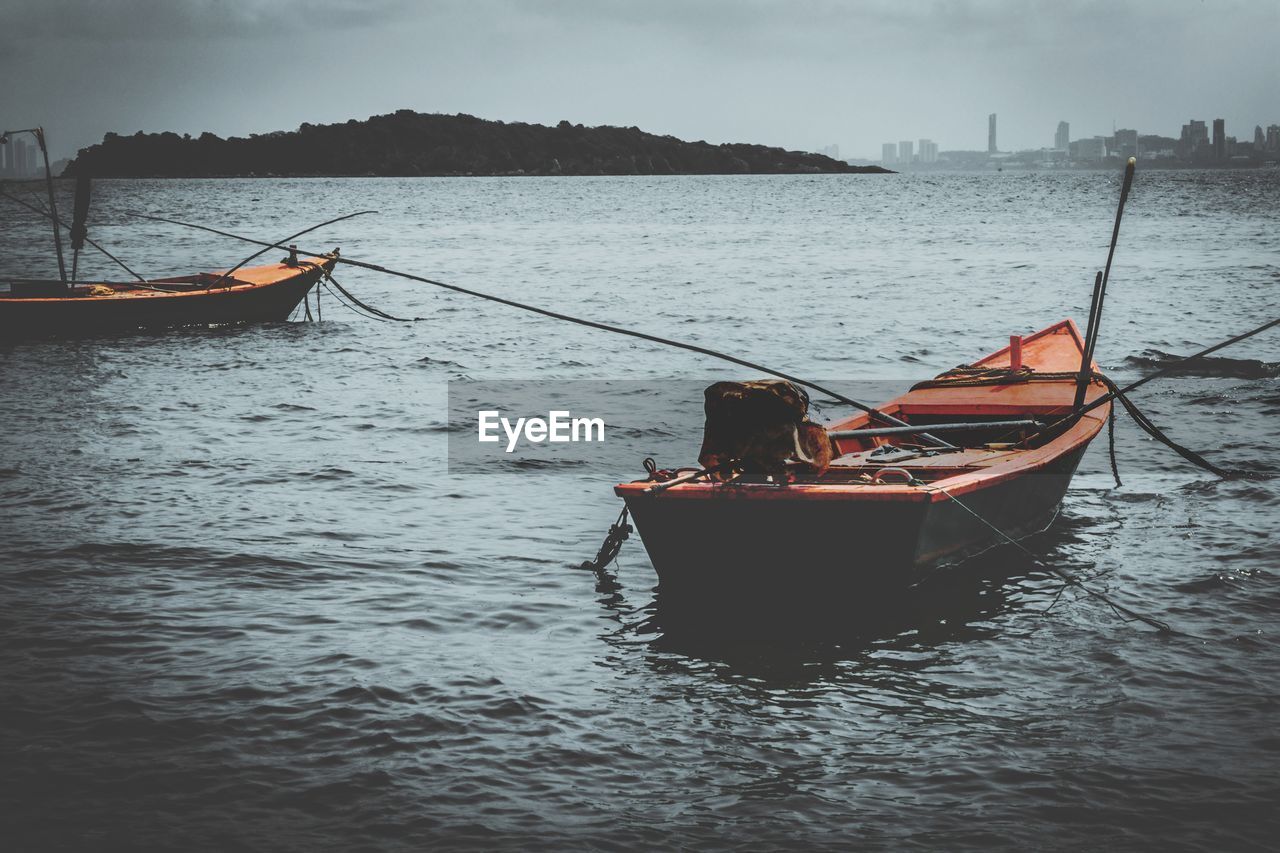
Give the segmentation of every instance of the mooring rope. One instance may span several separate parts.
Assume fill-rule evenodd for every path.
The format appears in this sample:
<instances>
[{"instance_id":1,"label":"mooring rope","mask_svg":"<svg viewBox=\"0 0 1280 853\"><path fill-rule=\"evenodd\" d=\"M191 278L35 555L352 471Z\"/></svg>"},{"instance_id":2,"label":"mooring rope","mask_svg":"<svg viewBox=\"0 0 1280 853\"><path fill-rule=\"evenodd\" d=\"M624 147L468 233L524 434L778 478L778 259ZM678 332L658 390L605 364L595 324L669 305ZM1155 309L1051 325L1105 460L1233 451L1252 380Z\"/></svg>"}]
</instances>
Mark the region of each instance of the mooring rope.
<instances>
[{"instance_id":1,"label":"mooring rope","mask_svg":"<svg viewBox=\"0 0 1280 853\"><path fill-rule=\"evenodd\" d=\"M417 322L425 319L420 317L404 318L389 314L358 299L340 284L327 270L324 277L349 300L365 310L375 319L386 321L405 322Z\"/></svg>"},{"instance_id":2,"label":"mooring rope","mask_svg":"<svg viewBox=\"0 0 1280 853\"><path fill-rule=\"evenodd\" d=\"M809 380L709 348L614 325L569 315L375 264L339 257L337 261L353 266L427 284L555 319L701 354L778 377L819 392L862 411L878 421L898 426L911 426L899 419ZM1224 478L1231 475L1166 436L1126 396L1128 392L1166 372L1166 368L1122 389L1099 374L1109 389L1109 393L1074 411L1058 423L1080 416L1112 399L1118 399L1140 427L1188 460ZM1132 610L1084 584L1069 574L1045 563L1018 542L942 488L937 488L999 536L1023 551L1036 563L1064 581L1107 603L1117 614L1141 621L1166 633L1177 633L1165 623ZM627 522L627 510L625 506L594 559L581 564L600 574L615 557L632 528ZM134 213L136 217L193 228L269 248L291 248L283 244L293 237L277 243L267 243L209 227L166 218ZM1200 357L1280 324L1280 319L1223 342L1189 358ZM957 379L966 384L984 384L993 377L968 376ZM953 446L922 431L918 436L935 445L948 448ZM406 321L366 305L365 309L384 319ZM1114 452L1114 427L1112 423L1111 440L1113 474L1120 483ZM354 297L330 278L337 287L355 302ZM1078 378L1082 373L1073 371L1068 376Z\"/></svg>"},{"instance_id":3,"label":"mooring rope","mask_svg":"<svg viewBox=\"0 0 1280 853\"><path fill-rule=\"evenodd\" d=\"M211 290L231 278L234 273L251 261L259 257L271 248L281 248L290 241L320 228L359 216L377 213L373 210L364 210L330 219L302 230L282 239L279 243L267 245L261 250L250 255L228 270L215 281L207 286L205 290ZM317 256L324 253L307 253Z\"/></svg>"},{"instance_id":4,"label":"mooring rope","mask_svg":"<svg viewBox=\"0 0 1280 853\"><path fill-rule=\"evenodd\" d=\"M1117 602L1103 592L1093 589L1074 576L1041 560L1030 550L950 493L946 488L934 485L936 489L944 494L958 506L991 530L1009 544L1013 545L1030 558L1033 562L1060 579L1067 585L1073 586L1102 601L1112 608L1118 615L1150 625L1163 633L1192 636L1175 630L1166 623L1153 617L1140 613Z\"/></svg>"},{"instance_id":5,"label":"mooring rope","mask_svg":"<svg viewBox=\"0 0 1280 853\"><path fill-rule=\"evenodd\" d=\"M46 210L40 209L0 189L0 195L57 223L57 225L65 229L70 230L69 226L59 218L56 218ZM130 268L122 261L99 244L86 236L85 241L115 263L140 282L146 284L146 280L140 275ZM151 288L161 290L163 288Z\"/></svg>"},{"instance_id":6,"label":"mooring rope","mask_svg":"<svg viewBox=\"0 0 1280 853\"><path fill-rule=\"evenodd\" d=\"M1117 400L1138 426L1150 436L1173 450L1189 462L1224 479L1258 479L1264 476L1258 473L1239 470L1229 471L1216 466L1200 454L1176 442L1151 420L1128 396L1127 391L1155 377L1147 377L1123 390L1111 378L1092 370L1087 376L1088 380L1102 383L1109 392L1098 399L1102 401ZM994 386L1069 380L1077 380L1080 375L1077 371L1037 372L1025 366L1016 372L1007 368L983 368L970 365L960 365L930 380L923 381L912 386L912 390L945 387ZM1044 434L1057 427L1082 417L1084 413L1102 404L1097 400L1090 404L1061 418L1018 443L1024 444L1035 436ZM1117 486L1121 485L1115 454L1114 429L1115 415L1113 411L1108 421L1111 467ZM1270 323L1234 340L1241 340L1276 324Z\"/></svg>"},{"instance_id":7,"label":"mooring rope","mask_svg":"<svg viewBox=\"0 0 1280 853\"><path fill-rule=\"evenodd\" d=\"M615 325L573 316L483 292L366 262L339 256L338 262L364 269L427 284L566 322L645 340L653 343L694 352L778 377L817 391L845 404L862 411L882 423L898 426L911 426L900 419L806 379L706 347L663 337ZM269 243L209 227L158 216L128 212L130 216L188 227L268 248L290 249L284 244L292 237L278 243ZM930 435L926 432L920 432L919 437L939 447L953 447L949 443Z\"/></svg>"},{"instance_id":8,"label":"mooring rope","mask_svg":"<svg viewBox=\"0 0 1280 853\"><path fill-rule=\"evenodd\" d=\"M346 301L342 296L330 288L326 281L321 280L320 285L331 294L336 301L345 308L358 316L377 320L381 320L382 318L369 314Z\"/></svg>"}]
</instances>

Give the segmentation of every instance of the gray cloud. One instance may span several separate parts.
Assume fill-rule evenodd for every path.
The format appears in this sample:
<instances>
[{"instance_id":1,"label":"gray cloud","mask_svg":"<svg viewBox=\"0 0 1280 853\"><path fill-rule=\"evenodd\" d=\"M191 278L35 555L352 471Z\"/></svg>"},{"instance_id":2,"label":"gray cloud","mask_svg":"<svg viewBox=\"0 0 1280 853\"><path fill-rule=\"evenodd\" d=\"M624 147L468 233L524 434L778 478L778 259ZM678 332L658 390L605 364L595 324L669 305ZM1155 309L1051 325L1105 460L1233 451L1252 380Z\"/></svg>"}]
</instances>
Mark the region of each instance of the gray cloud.
<instances>
[{"instance_id":1,"label":"gray cloud","mask_svg":"<svg viewBox=\"0 0 1280 853\"><path fill-rule=\"evenodd\" d=\"M267 38L314 28L375 26L395 19L407 9L406 0L325 0L321 3L299 0L78 0L18 0L5 11L5 36L12 41L32 39L107 41L146 41L158 39L221 39L230 37Z\"/></svg>"},{"instance_id":2,"label":"gray cloud","mask_svg":"<svg viewBox=\"0 0 1280 853\"><path fill-rule=\"evenodd\" d=\"M1000 114L1000 144L1007 149L1048 145L1058 119L1069 120L1076 137L1108 132L1113 124L1173 135L1187 118L1226 118L1229 133L1247 139L1254 124L1280 121L1274 86L1280 79L1280 5L1271 0L1056 2L761 0L469 0L438 0L430 3L278 0L126 0L84 3L11 1L4 13L0 123L44 123L62 153L100 139L105 131L166 130L241 134L351 118L406 108L548 123L564 118L588 124L620 124L707 141L753 141L808 149L837 141L847 154L877 156L880 142L930 137L944 149L985 147L987 112Z\"/></svg>"}]
</instances>

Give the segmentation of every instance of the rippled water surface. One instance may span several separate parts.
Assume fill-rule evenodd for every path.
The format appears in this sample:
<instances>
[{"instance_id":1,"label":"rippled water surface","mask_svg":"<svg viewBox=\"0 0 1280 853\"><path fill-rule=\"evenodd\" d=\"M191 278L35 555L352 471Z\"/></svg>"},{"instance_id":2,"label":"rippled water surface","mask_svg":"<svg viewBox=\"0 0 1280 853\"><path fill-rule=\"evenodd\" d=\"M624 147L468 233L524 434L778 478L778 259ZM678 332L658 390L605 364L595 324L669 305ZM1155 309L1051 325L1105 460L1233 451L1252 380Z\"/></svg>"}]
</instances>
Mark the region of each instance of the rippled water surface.
<instances>
[{"instance_id":1,"label":"rippled water surface","mask_svg":"<svg viewBox=\"0 0 1280 853\"><path fill-rule=\"evenodd\" d=\"M9 849L324 849L752 847L1265 849L1280 828L1278 480L1214 482L1121 420L1117 432L1123 488L1113 487L1101 439L1086 457L1054 527L1031 542L1039 557L1194 636L1161 636L1060 585L1018 554L990 553L880 622L842 625L816 636L789 625L668 625L655 607L655 575L638 540L623 547L615 588L580 570L620 508L609 487L641 467L448 469L445 388L450 379L718 379L744 376L731 367L348 268L342 283L378 307L425 322L378 324L324 300L322 321L0 346L0 830ZM124 210L147 210L272 239L357 208L380 210L298 241L520 299L729 350L804 375L909 383L990 351L1009 335L1083 313L1109 238L1118 175L1103 173L725 178L118 181L98 185L92 235L151 276L231 266L252 249L212 235L126 218ZM1129 376L1280 315L1280 172L1139 172L1117 255L1099 356L1110 373ZM1228 351L1196 374L1147 386L1137 400L1181 441L1232 467L1279 471L1280 346L1273 332ZM49 275L44 233L18 207L0 213L0 263L13 275ZM89 275L115 275L89 255Z\"/></svg>"}]
</instances>

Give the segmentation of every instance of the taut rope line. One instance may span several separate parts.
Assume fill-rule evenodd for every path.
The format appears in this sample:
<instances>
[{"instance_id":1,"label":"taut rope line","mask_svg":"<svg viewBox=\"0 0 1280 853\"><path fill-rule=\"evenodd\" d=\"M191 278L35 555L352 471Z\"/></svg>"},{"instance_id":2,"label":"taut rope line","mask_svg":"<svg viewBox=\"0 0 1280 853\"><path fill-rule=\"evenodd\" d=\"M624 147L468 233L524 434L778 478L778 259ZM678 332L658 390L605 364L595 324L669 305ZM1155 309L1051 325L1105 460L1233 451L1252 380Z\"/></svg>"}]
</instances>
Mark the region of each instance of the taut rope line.
<instances>
[{"instance_id":1,"label":"taut rope line","mask_svg":"<svg viewBox=\"0 0 1280 853\"><path fill-rule=\"evenodd\" d=\"M809 388L862 411L883 423L896 426L911 426L906 422L816 383L775 369L712 349L627 328L574 316L436 280L345 257L338 257L338 262L364 269L431 285L566 322L645 340L650 342L694 352L778 377ZM269 243L208 227L167 218L130 212L130 216L193 228L269 248L291 249L283 243ZM939 447L951 447L951 444L921 431L920 437ZM318 253L304 252L313 255Z\"/></svg>"}]
</instances>

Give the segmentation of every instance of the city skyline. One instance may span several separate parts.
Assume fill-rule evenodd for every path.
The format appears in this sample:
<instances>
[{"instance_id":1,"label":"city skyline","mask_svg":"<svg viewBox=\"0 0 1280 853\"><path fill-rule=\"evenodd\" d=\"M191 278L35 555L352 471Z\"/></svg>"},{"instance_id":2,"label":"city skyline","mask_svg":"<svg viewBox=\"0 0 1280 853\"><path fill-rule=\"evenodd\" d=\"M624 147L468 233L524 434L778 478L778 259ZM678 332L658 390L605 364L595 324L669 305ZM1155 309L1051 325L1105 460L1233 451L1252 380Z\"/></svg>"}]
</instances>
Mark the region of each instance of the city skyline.
<instances>
[{"instance_id":1,"label":"city skyline","mask_svg":"<svg viewBox=\"0 0 1280 853\"><path fill-rule=\"evenodd\" d=\"M998 147L998 113L987 115L987 155L1004 156L1021 153L1057 151L1068 152L1068 159L1088 161L1099 160L1111 155L1133 156L1139 154L1203 162L1226 161L1234 157L1266 154L1271 161L1280 150L1280 121L1261 121L1237 134L1227 132L1226 120L1219 117L1212 119L1212 137L1207 121L1193 118L1183 124L1177 135L1130 128L1114 128L1111 133L1072 137L1068 120L1058 120L1051 144L1019 149ZM938 145L921 137L919 144L929 143L933 148L933 157L927 160L915 153L913 142L882 143L880 159L865 159L885 165L922 165L937 162ZM1168 141L1157 149L1142 150L1138 140L1154 138ZM941 152L945 160L947 154L974 154L983 150L976 148L944 148Z\"/></svg>"},{"instance_id":2,"label":"city skyline","mask_svg":"<svg viewBox=\"0 0 1280 853\"><path fill-rule=\"evenodd\" d=\"M813 0L800 14L788 3L656 0L644 5L560 0L550 3L377 0L357 5L345 0L222 0L124 0L96 5L62 0L9 0L0 27L0 74L5 93L0 124L47 128L53 159L67 157L111 132L128 135L138 131L245 136L410 109L515 122L631 126L688 140L759 143L807 151L836 142L845 157L874 159L884 138L937 140L944 149L985 149L983 115L998 113L1001 150L1044 146L1044 129L1069 116L1076 136L1104 135L1120 125L1171 133L1190 115L1223 117L1229 129L1277 120L1273 82L1280 78L1280 57L1271 43L1280 27L1280 5L1229 0L1209 7L1195 0L1039 5L1032 16L1016 2L912 4L875 0L858 4ZM278 40L325 29L343 33L323 62L300 63Z\"/></svg>"}]
</instances>

